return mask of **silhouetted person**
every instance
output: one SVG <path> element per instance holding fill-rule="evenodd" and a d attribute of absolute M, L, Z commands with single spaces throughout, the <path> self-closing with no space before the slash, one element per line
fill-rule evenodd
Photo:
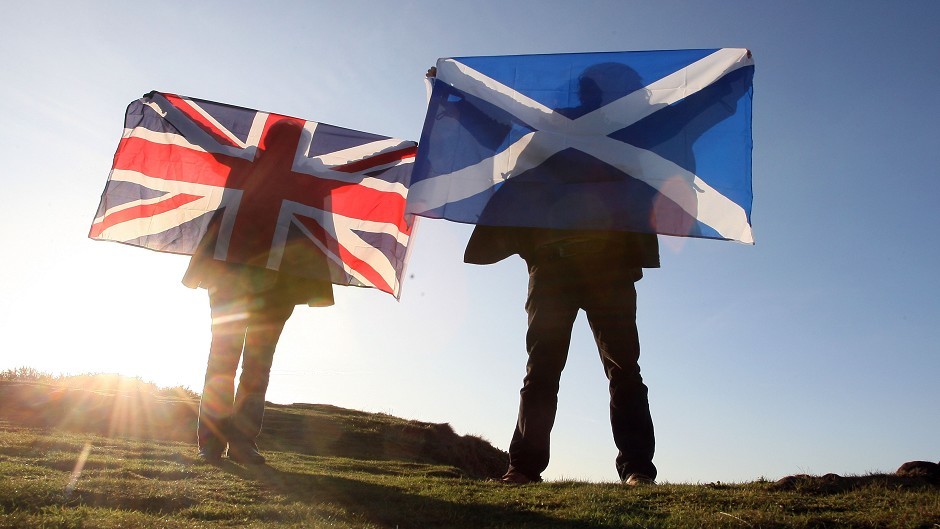
<path fill-rule="evenodd" d="M 638 363 L 640 348 L 636 322 L 636 292 L 634 283 L 642 277 L 642 268 L 660 267 L 657 235 L 614 230 L 570 230 L 505 226 L 508 222 L 521 226 L 551 223 L 557 214 L 594 213 L 583 210 L 597 198 L 603 198 L 603 191 L 573 196 L 564 183 L 577 183 L 583 191 L 594 183 L 621 184 L 620 193 L 644 192 L 645 184 L 625 181 L 621 172 L 580 152 L 568 150 L 549 157 L 539 168 L 506 180 L 485 207 L 467 245 L 464 261 L 473 264 L 491 264 L 517 253 L 527 262 L 529 274 L 526 345 L 528 360 L 520 396 L 518 417 L 509 449 L 510 465 L 501 480 L 511 485 L 538 482 L 550 459 L 550 435 L 555 419 L 560 378 L 567 359 L 573 325 L 579 310 L 585 310 L 610 386 L 610 417 L 614 440 L 619 452 L 615 463 L 620 478 L 627 484 L 652 483 L 658 471 L 652 462 L 655 441 L 647 394 Z M 558 110 L 572 120 L 605 104 L 635 89 L 643 86 L 634 70 L 620 64 L 602 64 L 585 71 L 580 78 L 580 106 Z M 470 104 L 458 107 L 461 119 L 487 119 Z M 498 146 L 502 138 L 475 138 Z M 540 171 L 547 170 L 551 176 L 547 184 Z M 436 72 L 433 68 L 427 75 L 432 78 Z"/>
<path fill-rule="evenodd" d="M 208 290 L 212 322 L 212 336 L 197 426 L 199 457 L 211 462 L 219 461 L 227 449 L 229 459 L 246 464 L 263 464 L 265 460 L 254 441 L 261 431 L 266 394 L 276 343 L 295 305 L 328 306 L 333 304 L 332 285 L 327 276 L 319 279 L 290 275 L 258 266 L 226 262 L 213 258 L 221 222 L 221 214 L 212 221 L 183 278 L 183 283 L 192 288 L 202 287 Z M 285 166 L 285 158 L 292 159 L 300 135 L 299 124 L 283 121 L 272 126 L 265 138 L 265 145 L 252 167 L 247 192 L 262 192 Z M 266 249 L 253 257 L 249 262 L 266 263 L 270 242 L 257 245 Z M 251 221 L 251 204 L 241 203 L 239 215 Z M 240 360 L 242 370 L 236 390 L 235 377 Z"/>
<path fill-rule="evenodd" d="M 517 253 L 525 260 L 529 273 L 529 286 L 525 306 L 528 316 L 526 343 L 528 361 L 521 391 L 518 417 L 509 448 L 510 465 L 502 481 L 515 484 L 539 481 L 549 462 L 550 433 L 554 423 L 561 374 L 566 362 L 574 322 L 579 310 L 585 310 L 609 382 L 610 396 L 610 417 L 614 440 L 619 451 L 616 461 L 617 474 L 627 483 L 653 481 L 657 473 L 652 461 L 655 443 L 646 387 L 642 379 L 638 362 L 640 350 L 636 321 L 636 292 L 634 283 L 642 277 L 642 268 L 659 267 L 658 243 L 655 235 L 623 232 L 584 231 L 476 226 L 465 251 L 465 263 L 490 264 Z"/>

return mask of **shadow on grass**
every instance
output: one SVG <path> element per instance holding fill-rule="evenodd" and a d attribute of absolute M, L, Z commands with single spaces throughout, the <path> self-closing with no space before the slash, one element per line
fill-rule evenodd
<path fill-rule="evenodd" d="M 531 527 L 546 528 L 561 527 L 579 529 L 610 529 L 623 526 L 600 524 L 584 521 L 555 518 L 529 509 L 522 505 L 499 506 L 485 503 L 474 503 L 470 500 L 457 502 L 415 494 L 393 486 L 371 483 L 334 475 L 290 472 L 267 466 L 247 467 L 224 465 L 224 470 L 245 479 L 255 480 L 295 501 L 311 505 L 334 505 L 343 508 L 348 514 L 350 523 L 366 522 L 380 526 L 395 527 L 447 528 L 462 527 Z"/>

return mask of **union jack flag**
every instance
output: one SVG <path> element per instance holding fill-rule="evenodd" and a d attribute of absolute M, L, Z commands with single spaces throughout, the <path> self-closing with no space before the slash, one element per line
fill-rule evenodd
<path fill-rule="evenodd" d="M 89 237 L 98 240 L 110 240 L 171 253 L 194 254 L 212 222 L 218 222 L 218 235 L 213 250 L 215 259 L 263 267 L 301 276 L 312 276 L 310 260 L 328 261 L 333 284 L 372 287 L 399 297 L 413 219 L 405 216 L 407 188 L 416 149 L 416 143 L 276 114 L 165 93 L 152 92 L 127 106 L 125 128 Z"/>

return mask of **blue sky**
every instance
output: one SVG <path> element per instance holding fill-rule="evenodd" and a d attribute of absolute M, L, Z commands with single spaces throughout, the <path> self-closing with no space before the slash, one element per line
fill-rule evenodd
<path fill-rule="evenodd" d="M 0 23 L 0 116 L 0 157 L 5 185 L 0 212 L 0 236 L 5 256 L 0 275 L 0 321 L 5 337 L 0 369 L 28 366 L 54 373 L 116 372 L 200 390 L 209 340 L 208 297 L 179 283 L 188 258 L 86 239 L 120 137 L 126 104 L 148 91 L 160 90 L 276 112 L 395 137 L 418 139 L 425 109 L 424 71 L 441 56 L 733 47 L 751 48 L 756 62 L 754 110 L 754 245 L 661 237 L 663 269 L 649 271 L 638 285 L 642 364 L 657 430 L 659 479 L 672 482 L 747 481 L 803 473 L 892 471 L 908 459 L 938 460 L 940 386 L 936 320 L 940 317 L 936 198 L 940 189 L 940 135 L 938 3 L 931 1 L 736 2 L 608 1 L 346 2 L 163 2 L 157 7 L 136 3 L 35 1 L 8 6 Z M 480 435 L 505 450 L 511 437 L 524 363 L 526 269 L 518 257 L 485 267 L 461 263 L 469 226 L 427 219 L 419 224 L 401 302 L 371 289 L 337 288 L 334 308 L 297 308 L 277 349 L 268 400 L 322 403 L 450 424 L 460 433 Z M 561 390 L 548 479 L 615 480 L 614 449 L 607 419 L 607 384 L 583 315 L 578 321 Z"/>

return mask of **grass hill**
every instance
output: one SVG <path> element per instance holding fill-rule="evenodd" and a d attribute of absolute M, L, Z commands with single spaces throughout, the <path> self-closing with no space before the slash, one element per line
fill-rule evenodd
<path fill-rule="evenodd" d="M 192 440 L 197 396 L 182 388 L 160 389 L 139 380 L 105 376 L 59 379 L 43 376 L 0 376 L 0 527 L 118 528 L 123 527 L 208 528 L 248 527 L 429 528 L 567 528 L 596 529 L 642 527 L 682 528 L 883 527 L 937 529 L 940 525 L 940 486 L 932 475 L 794 476 L 778 481 L 735 484 L 664 484 L 653 487 L 628 488 L 616 483 L 557 482 L 511 487 L 486 479 L 505 469 L 505 454 L 477 437 L 456 435 L 448 425 L 424 423 L 323 405 L 268 405 L 261 443 L 269 464 L 251 468 L 228 462 L 213 466 L 197 461 Z"/>
<path fill-rule="evenodd" d="M 454 472 L 475 478 L 498 477 L 508 465 L 508 455 L 477 436 L 457 435 L 448 424 L 437 424 L 401 419 L 390 415 L 369 413 L 321 404 L 303 404 L 281 405 L 267 403 L 262 434 L 258 441 L 260 449 L 292 452 L 302 454 L 388 461 L 404 461 L 454 467 Z M 111 437 L 125 437 L 194 443 L 199 400 L 197 395 L 180 388 L 165 390 L 137 379 L 112 375 L 84 375 L 56 379 L 41 374 L 28 378 L 0 379 L 0 418 L 19 425 L 98 434 Z"/>

